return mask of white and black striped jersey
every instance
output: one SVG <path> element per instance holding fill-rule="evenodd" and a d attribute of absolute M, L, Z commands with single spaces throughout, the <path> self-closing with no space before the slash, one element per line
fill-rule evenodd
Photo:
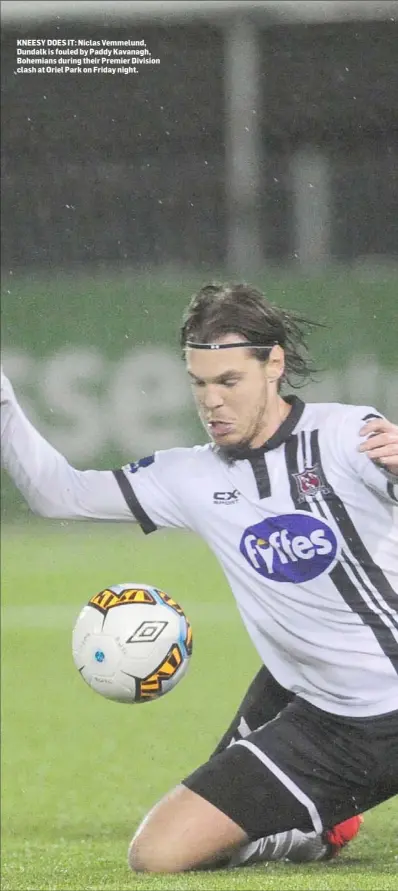
<path fill-rule="evenodd" d="M 262 660 L 280 684 L 327 712 L 351 716 L 377 715 L 398 709 L 398 480 L 358 451 L 360 428 L 367 419 L 380 416 L 372 407 L 337 404 L 305 404 L 295 397 L 286 397 L 292 404 L 289 416 L 263 448 L 249 450 L 237 460 L 228 463 L 213 444 L 165 450 L 115 471 L 78 471 L 34 430 L 21 411 L 8 384 L 3 412 L 3 461 L 34 511 L 51 517 L 137 520 L 147 534 L 162 526 L 190 528 L 204 538 L 222 565 L 245 626 Z"/>

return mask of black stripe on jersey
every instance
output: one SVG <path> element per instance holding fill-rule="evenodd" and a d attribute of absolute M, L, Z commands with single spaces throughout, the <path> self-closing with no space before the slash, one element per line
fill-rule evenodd
<path fill-rule="evenodd" d="M 388 496 L 398 504 L 398 498 L 395 494 L 394 491 L 394 487 L 398 485 L 391 482 L 388 482 L 387 487 Z"/>
<path fill-rule="evenodd" d="M 291 497 L 296 509 L 311 510 L 307 502 L 303 502 L 303 506 L 299 503 L 297 486 L 295 476 L 299 473 L 298 462 L 298 438 L 297 434 L 292 434 L 285 443 L 285 457 L 288 473 Z"/>
<path fill-rule="evenodd" d="M 368 421 L 372 419 L 383 419 L 381 415 L 376 413 L 370 413 L 368 414 L 362 418 L 362 421 Z"/>
<path fill-rule="evenodd" d="M 157 527 L 150 518 L 145 511 L 138 500 L 133 489 L 125 475 L 122 469 L 112 471 L 114 476 L 129 508 L 145 534 L 149 534 L 157 530 Z"/>
<path fill-rule="evenodd" d="M 270 480 L 265 455 L 263 454 L 258 454 L 248 458 L 251 465 L 256 482 L 259 496 L 262 499 L 270 497 L 271 491 Z"/>
<path fill-rule="evenodd" d="M 334 496 L 327 503 L 331 512 L 341 531 L 348 548 L 356 559 L 372 584 L 392 609 L 396 612 L 397 606 L 397 595 L 379 566 L 373 560 L 358 532 L 342 501 L 336 494 L 328 482 L 326 482 Z M 318 431 L 314 429 L 311 433 L 311 446 L 313 459 L 322 467 L 319 445 Z M 398 620 L 395 621 L 398 629 Z"/>
<path fill-rule="evenodd" d="M 305 467 L 310 466 L 311 460 L 310 462 L 310 457 L 307 450 L 307 446 L 306 439 L 304 431 L 300 433 L 300 437 L 302 448 L 304 464 Z"/>
<path fill-rule="evenodd" d="M 345 549 L 342 549 L 342 555 L 345 566 L 348 567 L 357 580 L 357 582 L 367 594 L 372 603 L 374 608 L 369 613 L 369 606 L 363 599 L 355 596 L 358 592 L 358 588 L 349 577 L 341 560 L 329 574 L 339 591 L 341 584 L 350 588 L 352 598 L 356 605 L 355 611 L 361 618 L 365 624 L 371 627 L 381 646 L 381 643 L 378 634 L 379 622 L 377 622 L 377 628 L 372 628 L 373 622 L 372 617 L 374 613 L 379 616 L 384 614 L 385 618 L 390 620 L 390 625 L 395 625 L 398 629 L 398 621 L 394 615 L 390 615 L 378 602 L 373 590 L 360 574 L 357 567 Z M 398 674 L 398 661 L 397 642 L 391 634 L 390 642 L 393 647 L 393 652 L 386 652 Z M 314 514 L 316 508 L 322 517 L 328 522 L 328 516 L 324 504 L 320 501 L 316 500 L 312 505 L 312 511 Z"/>
<path fill-rule="evenodd" d="M 396 614 L 397 597 L 395 592 L 382 571 L 374 562 L 363 542 L 341 499 L 335 493 L 327 480 L 327 484 L 333 495 L 326 503 L 342 534 L 346 547 L 342 551 L 342 558 L 330 573 L 331 578 L 347 603 L 372 630 L 383 651 L 393 664 L 394 670 L 398 673 L 398 644 L 391 630 L 391 626 L 398 630 L 398 618 Z M 318 430 L 312 430 L 311 435 L 312 459 L 322 467 L 319 445 Z M 378 600 L 369 584 L 375 588 L 395 615 L 386 610 Z M 358 581 L 356 586 L 344 568 L 344 562 Z M 365 579 L 347 552 L 348 548 L 360 566 Z M 371 604 L 365 604 L 360 588 L 370 598 Z M 316 501 L 319 508 L 322 502 Z"/>
<path fill-rule="evenodd" d="M 374 594 L 361 577 L 348 555 L 343 552 L 343 557 L 330 572 L 330 578 L 347 604 L 373 632 L 382 650 L 390 660 L 398 675 L 398 644 L 389 628 L 380 616 L 382 608 L 375 598 Z M 294 433 L 285 445 L 285 455 L 290 484 L 291 496 L 297 510 L 307 510 L 317 516 L 317 510 L 327 522 L 327 515 L 324 505 L 321 500 L 306 501 L 300 502 L 294 475 L 298 473 L 298 437 Z M 329 489 L 333 492 L 330 483 L 326 480 L 321 461 L 318 439 L 318 431 L 311 431 L 311 442 L 312 452 L 310 464 L 318 464 Z M 344 562 L 356 577 L 363 590 L 371 597 L 372 601 L 378 612 L 366 603 L 360 591 L 350 577 L 345 567 Z M 338 497 L 333 493 L 334 497 L 327 504 L 339 527 L 345 540 L 347 540 L 346 530 L 341 527 L 339 520 L 335 515 L 332 505 L 333 501 L 339 502 L 346 514 L 344 506 Z M 385 615 L 391 625 L 395 620 L 386 611 Z M 356 528 L 351 524 L 356 538 L 359 538 Z M 380 569 L 380 574 L 388 585 L 389 584 Z M 394 607 L 396 602 L 396 596 L 391 587 L 394 598 Z M 388 601 L 383 592 L 380 591 L 387 603 Z M 369 554 L 369 560 L 373 562 Z"/>
<path fill-rule="evenodd" d="M 390 629 L 381 618 L 382 609 L 372 596 L 372 604 L 377 605 L 379 612 L 375 612 L 374 608 L 366 603 L 356 585 L 349 577 L 340 559 L 329 575 L 333 582 L 347 604 L 361 619 L 365 626 L 370 628 L 384 653 L 390 661 L 396 673 L 398 674 L 398 643 Z M 348 564 L 363 588 L 369 593 L 369 591 L 347 555 L 343 551 L 344 562 Z M 394 622 L 393 617 L 388 616 Z M 389 613 L 385 613 L 386 618 Z"/>

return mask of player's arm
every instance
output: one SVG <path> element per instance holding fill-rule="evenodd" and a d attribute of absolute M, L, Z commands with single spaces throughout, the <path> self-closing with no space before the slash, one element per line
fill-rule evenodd
<path fill-rule="evenodd" d="M 162 459 L 145 473 L 143 468 L 144 479 L 140 479 L 140 474 L 130 472 L 131 465 L 115 471 L 79 470 L 71 466 L 63 455 L 58 452 L 32 425 L 19 405 L 10 382 L 2 371 L 1 382 L 1 451 L 2 463 L 34 513 L 45 517 L 64 519 L 84 519 L 130 521 L 137 521 L 146 533 L 153 531 L 159 526 L 188 526 L 173 494 L 173 487 L 164 483 L 163 477 L 172 477 L 163 472 L 165 464 L 171 465 L 170 459 Z"/>
<path fill-rule="evenodd" d="M 391 474 L 393 481 L 398 475 L 398 425 L 392 423 L 385 418 L 381 417 L 368 420 L 359 432 L 361 437 L 366 437 L 365 441 L 359 446 L 359 451 L 367 454 L 369 458 L 384 468 L 385 472 Z"/>
<path fill-rule="evenodd" d="M 381 415 L 373 408 L 359 410 L 359 414 L 351 417 L 343 432 L 346 454 L 355 470 L 369 487 L 375 489 L 388 500 L 398 504 L 398 426 L 394 424 Z"/>

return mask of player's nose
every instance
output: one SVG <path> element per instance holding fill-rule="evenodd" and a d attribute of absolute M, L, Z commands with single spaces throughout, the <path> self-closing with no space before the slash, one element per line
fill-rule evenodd
<path fill-rule="evenodd" d="M 213 411 L 223 405 L 223 399 L 222 394 L 220 388 L 214 385 L 207 385 L 204 390 L 203 397 L 203 404 L 205 408 L 209 411 Z"/>

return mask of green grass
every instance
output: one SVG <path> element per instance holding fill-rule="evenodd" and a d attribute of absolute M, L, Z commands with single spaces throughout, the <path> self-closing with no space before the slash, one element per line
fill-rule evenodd
<path fill-rule="evenodd" d="M 398 884 L 398 803 L 392 800 L 369 813 L 359 838 L 334 862 L 303 867 L 275 864 L 230 872 L 220 871 L 172 876 L 131 875 L 126 866 L 127 845 L 139 821 L 156 800 L 207 757 L 224 730 L 259 662 L 241 624 L 220 570 L 204 544 L 186 533 L 159 533 L 146 539 L 134 527 L 52 523 L 32 519 L 30 524 L 3 528 L 2 707 L 3 727 L 2 772 L 2 889 L 74 889 L 123 889 L 253 889 L 310 889 L 314 891 L 396 889 Z M 194 654 L 187 678 L 169 695 L 155 703 L 130 707 L 109 702 L 90 691 L 73 667 L 70 650 L 71 629 L 75 616 L 88 597 L 107 584 L 137 579 L 159 584 L 184 604 L 194 629 Z"/>

